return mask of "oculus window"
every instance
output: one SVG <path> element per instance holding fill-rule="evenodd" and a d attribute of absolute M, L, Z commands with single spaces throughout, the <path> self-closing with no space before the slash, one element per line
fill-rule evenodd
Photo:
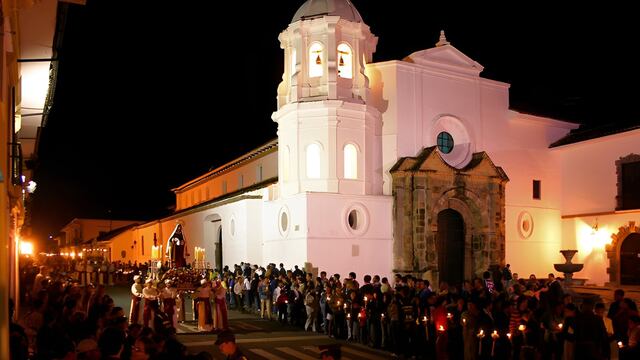
<path fill-rule="evenodd" d="M 452 135 L 447 132 L 443 131 L 438 134 L 437 139 L 437 146 L 440 151 L 444 154 L 450 154 L 453 149 L 454 145 L 454 141 Z"/>

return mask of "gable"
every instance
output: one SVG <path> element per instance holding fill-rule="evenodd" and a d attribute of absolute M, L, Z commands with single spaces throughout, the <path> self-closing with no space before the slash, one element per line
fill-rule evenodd
<path fill-rule="evenodd" d="M 404 61 L 410 62 L 429 67 L 434 68 L 477 76 L 484 70 L 483 66 L 467 56 L 452 45 L 445 45 L 415 52 L 405 58 Z"/>
<path fill-rule="evenodd" d="M 447 164 L 442 158 L 435 146 L 422 149 L 418 156 L 401 158 L 389 171 L 393 174 L 399 172 L 446 172 L 452 174 L 465 174 L 486 177 L 495 177 L 505 181 L 509 180 L 506 174 L 502 168 L 495 165 L 486 152 L 482 152 L 474 153 L 471 160 L 467 166 L 462 169 L 457 169 Z"/>

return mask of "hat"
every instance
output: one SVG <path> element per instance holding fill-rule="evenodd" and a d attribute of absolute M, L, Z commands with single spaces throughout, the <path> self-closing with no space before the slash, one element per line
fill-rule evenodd
<path fill-rule="evenodd" d="M 235 337 L 233 333 L 229 330 L 224 330 L 218 334 L 217 339 L 215 343 L 215 345 L 219 345 L 226 342 L 235 342 Z"/>
<path fill-rule="evenodd" d="M 148 278 L 145 282 L 145 284 L 151 283 L 154 281 L 150 278 Z"/>
<path fill-rule="evenodd" d="M 138 281 L 136 280 L 140 279 L 140 275 L 135 275 L 133 278 L 134 281 Z"/>
<path fill-rule="evenodd" d="M 200 282 L 200 284 L 204 285 L 205 283 L 206 285 L 207 281 L 206 279 L 201 279 Z"/>
<path fill-rule="evenodd" d="M 341 351 L 340 344 L 328 344 L 326 345 L 319 345 L 318 347 L 320 351 L 320 358 L 322 358 L 325 356 L 331 356 L 334 358 L 340 358 L 341 356 Z"/>
<path fill-rule="evenodd" d="M 76 347 L 76 352 L 78 353 L 82 353 L 94 350 L 98 350 L 98 344 L 95 340 L 91 339 L 82 339 L 84 340 L 80 341 Z"/>

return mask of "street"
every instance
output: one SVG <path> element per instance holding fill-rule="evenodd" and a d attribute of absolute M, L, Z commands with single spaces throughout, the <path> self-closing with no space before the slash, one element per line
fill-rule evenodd
<path fill-rule="evenodd" d="M 320 333 L 305 332 L 298 328 L 273 321 L 262 320 L 255 315 L 242 313 L 231 310 L 229 314 L 230 328 L 235 335 L 240 348 L 249 359 L 265 359 L 269 360 L 282 359 L 297 359 L 310 360 L 319 358 L 319 345 L 334 344 L 341 344 L 343 359 L 352 360 L 364 359 L 371 360 L 380 360 L 392 358 L 390 353 L 369 348 L 363 345 L 332 339 Z M 217 338 L 215 334 L 195 332 L 197 327 L 194 321 L 178 324 L 178 338 L 188 349 L 190 353 L 195 354 L 204 351 L 211 353 L 215 359 L 225 359 L 214 343 Z M 114 298 L 115 304 L 124 308 L 125 313 L 129 314 L 130 301 L 129 288 L 117 286 L 107 288 L 107 293 Z M 188 318 L 191 318 L 191 310 L 188 306 L 186 310 Z"/>

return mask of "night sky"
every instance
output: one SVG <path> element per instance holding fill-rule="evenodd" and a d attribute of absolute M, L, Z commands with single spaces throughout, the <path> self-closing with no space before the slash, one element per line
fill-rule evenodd
<path fill-rule="evenodd" d="M 276 89 L 283 72 L 283 54 L 277 38 L 304 0 L 233 1 L 233 5 L 215 1 L 186 1 L 163 3 L 157 1 L 89 0 L 86 6 L 70 10 L 61 56 L 53 109 L 42 135 L 35 178 L 38 187 L 30 205 L 35 239 L 45 239 L 75 217 L 150 220 L 168 213 L 174 201 L 171 189 L 276 137 L 276 126 L 270 117 L 276 106 Z M 637 91 L 630 91 L 640 80 L 637 62 L 639 24 L 630 8 L 588 5 L 581 1 L 561 9 L 555 2 L 532 2 L 516 7 L 479 2 L 443 4 L 408 0 L 356 0 L 352 1 L 379 40 L 374 62 L 401 58 L 434 45 L 442 28 L 453 46 L 484 66 L 483 77 L 510 83 L 512 109 L 596 126 L 616 121 L 639 122 Z"/>

